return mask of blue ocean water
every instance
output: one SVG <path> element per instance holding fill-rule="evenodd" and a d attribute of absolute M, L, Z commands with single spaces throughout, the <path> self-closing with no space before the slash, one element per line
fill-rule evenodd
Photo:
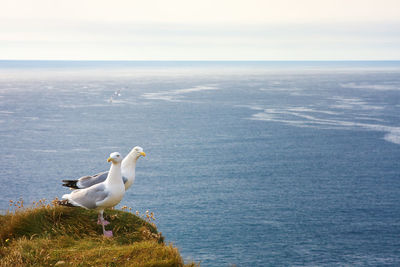
<path fill-rule="evenodd" d="M 61 184 L 61 179 L 75 178 L 108 169 L 107 156 L 116 150 L 125 155 L 137 144 L 143 147 L 148 157 L 139 159 L 135 184 L 120 203 L 143 213 L 147 210 L 154 211 L 159 230 L 179 248 L 185 259 L 200 262 L 202 266 L 312 266 L 349 265 L 353 266 L 400 265 L 400 62 L 142 62 L 0 61 L 0 144 L 2 159 L 0 166 L 0 210 L 6 210 L 10 199 L 15 200 L 21 197 L 27 202 L 45 198 L 50 199 L 68 192 Z"/>

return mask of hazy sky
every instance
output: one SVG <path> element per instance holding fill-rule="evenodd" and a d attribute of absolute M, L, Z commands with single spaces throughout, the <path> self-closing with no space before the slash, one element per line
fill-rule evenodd
<path fill-rule="evenodd" d="M 0 0 L 0 59 L 56 59 L 79 60 L 83 59 L 98 60 L 400 60 L 400 0 L 204 0 L 144 0 L 140 1 L 132 0 Z"/>

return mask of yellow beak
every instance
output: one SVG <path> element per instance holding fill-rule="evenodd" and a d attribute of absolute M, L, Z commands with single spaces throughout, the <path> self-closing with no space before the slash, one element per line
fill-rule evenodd
<path fill-rule="evenodd" d="M 109 162 L 113 161 L 113 160 L 110 156 L 107 160 L 107 162 Z"/>
<path fill-rule="evenodd" d="M 140 152 L 140 156 L 141 154 L 144 158 L 146 155 L 146 153 L 144 152 Z"/>

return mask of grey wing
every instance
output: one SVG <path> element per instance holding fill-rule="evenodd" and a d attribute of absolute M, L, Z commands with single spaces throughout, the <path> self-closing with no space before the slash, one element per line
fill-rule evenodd
<path fill-rule="evenodd" d="M 89 188 L 75 190 L 71 194 L 70 200 L 74 203 L 72 204 L 77 204 L 88 209 L 94 209 L 97 207 L 96 203 L 100 201 L 102 201 L 107 198 L 109 194 L 107 190 L 106 189 L 104 184 L 99 184 L 93 186 Z"/>
<path fill-rule="evenodd" d="M 105 181 L 108 175 L 108 171 L 106 171 L 94 175 L 92 176 L 85 176 L 78 179 L 77 186 L 80 188 L 87 188 L 99 183 Z"/>

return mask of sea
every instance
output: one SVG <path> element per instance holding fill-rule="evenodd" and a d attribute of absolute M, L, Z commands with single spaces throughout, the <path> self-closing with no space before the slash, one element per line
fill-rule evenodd
<path fill-rule="evenodd" d="M 108 155 L 115 150 L 125 155 L 135 146 L 141 146 L 148 155 L 137 162 L 135 182 L 118 207 L 126 206 L 143 214 L 147 211 L 154 212 L 158 228 L 169 242 L 178 248 L 186 262 L 193 261 L 207 266 L 400 266 L 400 61 L 109 61 L 3 61 L 0 65 L 0 210 L 6 213 L 10 201 L 22 198 L 26 205 L 43 198 L 51 200 L 70 191 L 61 185 L 61 180 L 77 178 L 109 169 Z"/>

